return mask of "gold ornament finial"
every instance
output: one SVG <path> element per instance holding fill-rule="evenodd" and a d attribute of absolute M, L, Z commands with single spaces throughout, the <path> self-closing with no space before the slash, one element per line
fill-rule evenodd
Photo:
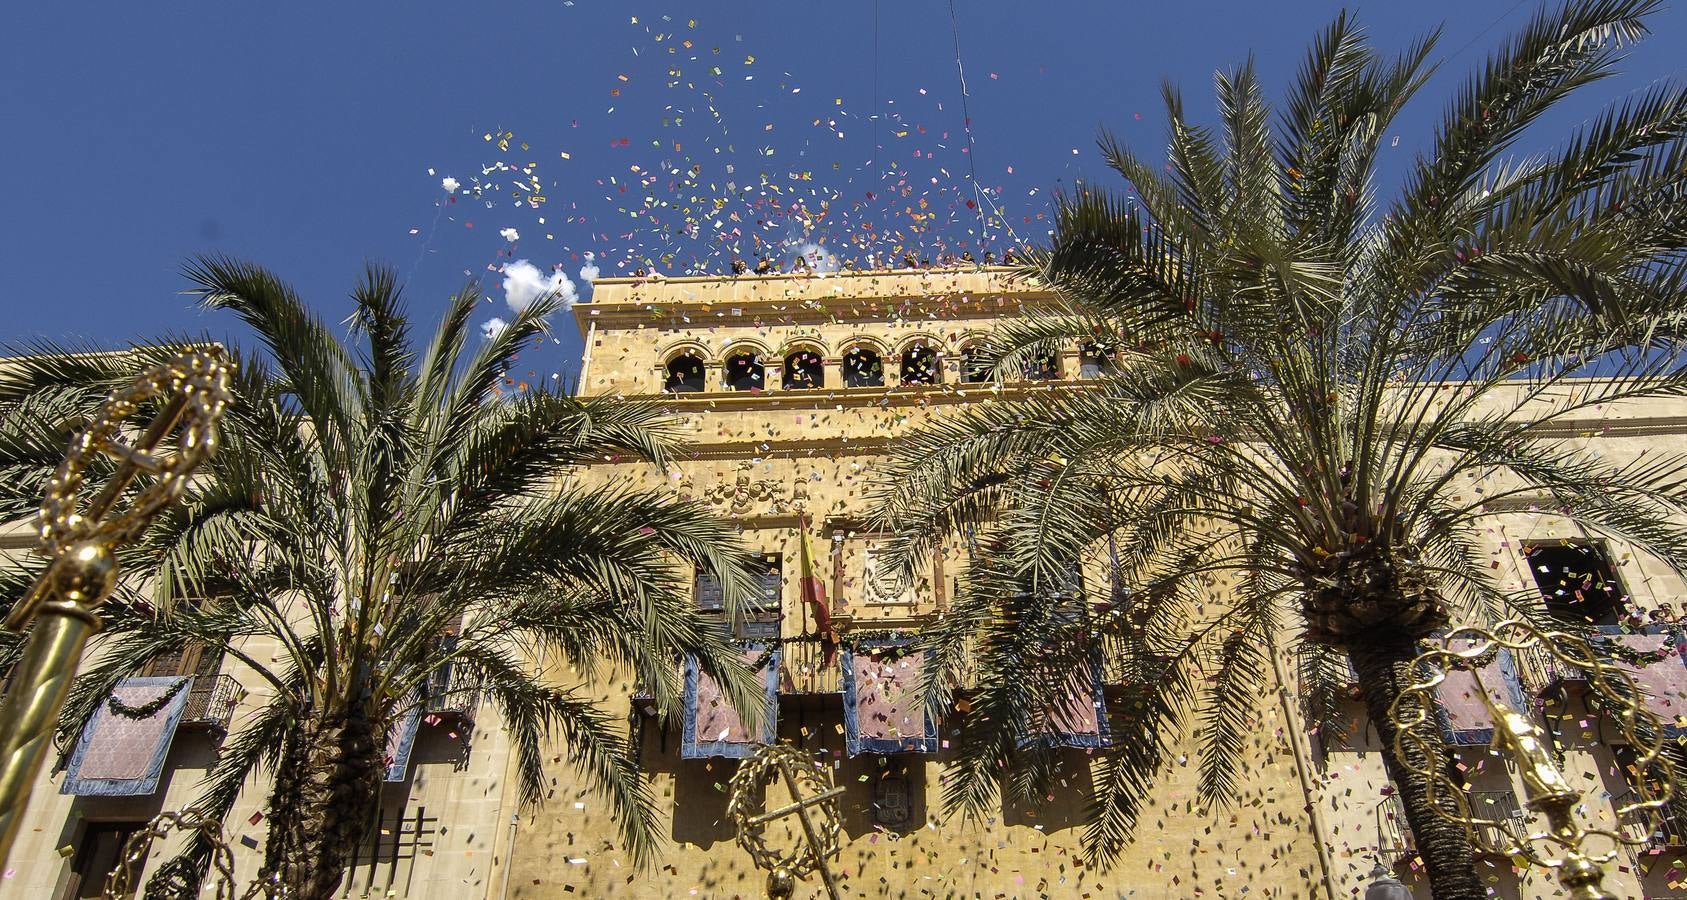
<path fill-rule="evenodd" d="M 727 814 L 735 824 L 738 844 L 750 854 L 756 867 L 768 870 L 767 897 L 779 900 L 793 896 L 799 879 L 811 872 L 818 872 L 830 898 L 839 900 L 837 886 L 827 860 L 838 852 L 841 827 L 836 801 L 845 791 L 832 785 L 810 757 L 788 743 L 758 746 L 755 755 L 743 762 L 732 779 Z M 791 851 L 777 851 L 766 845 L 764 833 L 766 824 L 788 816 L 796 816 L 803 832 L 803 846 Z M 783 782 L 793 802 L 777 809 L 757 813 L 755 808 L 764 805 L 766 788 L 775 781 Z M 804 784 L 815 792 L 805 795 Z"/>
<path fill-rule="evenodd" d="M 72 439 L 65 459 L 47 483 L 40 509 L 40 546 L 52 562 L 8 615 L 4 626 L 14 632 L 30 628 L 24 652 L 0 711 L 0 868 L 4 867 L 55 725 L 88 638 L 101 627 L 96 611 L 115 587 L 119 574 L 115 548 L 137 537 L 163 508 L 181 496 L 194 469 L 216 449 L 215 426 L 231 400 L 229 364 L 219 348 L 189 350 L 143 373 L 134 383 L 110 395 L 90 424 Z M 102 454 L 119 460 L 117 468 L 101 491 L 83 506 L 78 499 L 89 465 Z M 167 397 L 162 413 L 130 444 L 123 441 L 128 422 L 146 401 Z M 129 497 L 126 509 L 114 511 L 132 483 L 143 474 L 149 479 Z M 167 443 L 172 453 L 160 454 Z"/>

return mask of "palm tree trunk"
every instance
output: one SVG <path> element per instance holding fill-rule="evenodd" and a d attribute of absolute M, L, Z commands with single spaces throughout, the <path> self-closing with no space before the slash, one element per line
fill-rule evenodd
<path fill-rule="evenodd" d="M 355 706 L 351 712 L 312 715 L 291 735 L 278 767 L 270 807 L 268 841 L 261 876 L 277 876 L 292 900 L 330 900 L 338 894 L 342 878 L 355 859 L 370 811 L 377 798 L 384 771 L 384 728 Z"/>
<path fill-rule="evenodd" d="M 1399 795 L 1418 851 L 1424 863 L 1434 897 L 1438 900 L 1483 900 L 1488 895 L 1476 870 L 1472 840 L 1464 827 L 1438 816 L 1430 802 L 1427 778 L 1407 767 L 1396 754 L 1394 743 L 1397 729 L 1389 713 L 1396 698 L 1416 679 L 1411 666 L 1418 652 L 1414 640 L 1384 644 L 1369 644 L 1347 648 L 1369 716 L 1380 737 L 1387 774 Z M 1430 760 L 1416 758 L 1407 760 L 1413 768 L 1425 769 Z"/>

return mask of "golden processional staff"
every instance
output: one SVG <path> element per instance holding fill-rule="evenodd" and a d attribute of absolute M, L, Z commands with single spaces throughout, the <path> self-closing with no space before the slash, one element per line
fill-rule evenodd
<path fill-rule="evenodd" d="M 1539 653 L 1559 666 L 1582 670 L 1605 715 L 1609 715 L 1635 753 L 1637 801 L 1618 808 L 1618 822 L 1664 808 L 1674 796 L 1676 773 L 1663 745 L 1664 725 L 1644 704 L 1642 692 L 1622 662 L 1576 635 L 1539 629 L 1522 620 L 1507 620 L 1488 628 L 1465 626 L 1449 631 L 1415 659 L 1413 668 L 1420 678 L 1405 689 L 1391 705 L 1390 715 L 1397 727 L 1394 750 L 1401 763 L 1428 781 L 1430 806 L 1437 816 L 1463 826 L 1471 837 L 1497 835 L 1500 839 L 1491 849 L 1556 872 L 1558 882 L 1572 900 L 1616 900 L 1602 885 L 1605 864 L 1615 857 L 1619 846 L 1644 843 L 1616 829 L 1584 825 L 1575 815 L 1583 793 L 1570 784 L 1556 762 L 1547 733 L 1523 712 L 1496 701 L 1480 674 L 1480 666 L 1502 648 L 1515 653 Z M 1469 671 L 1476 680 L 1476 691 L 1495 726 L 1492 746 L 1516 769 L 1525 787 L 1525 807 L 1545 822 L 1536 830 L 1507 819 L 1484 816 L 1436 759 L 1433 731 L 1434 693 L 1452 670 Z M 1610 847 L 1597 853 L 1584 846 L 1592 838 L 1603 839 Z"/>
<path fill-rule="evenodd" d="M 163 508 L 180 497 L 193 470 L 216 449 L 215 426 L 230 401 L 230 366 L 218 348 L 191 350 L 145 372 L 133 384 L 110 395 L 92 422 L 72 439 L 66 458 L 46 485 L 39 522 L 42 549 L 51 562 L 5 621 L 6 628 L 19 632 L 34 622 L 12 685 L 0 707 L 0 868 L 4 867 L 57 720 L 89 637 L 102 626 L 95 610 L 112 592 L 118 578 L 117 547 L 136 538 Z M 120 464 L 108 483 L 82 510 L 77 501 L 87 468 L 101 453 L 116 458 Z M 125 424 L 145 401 L 164 395 L 169 398 L 161 414 L 130 444 L 124 442 Z M 144 475 L 144 481 L 125 510 L 114 509 L 131 484 Z M 158 453 L 165 444 L 173 445 L 173 455 Z"/>

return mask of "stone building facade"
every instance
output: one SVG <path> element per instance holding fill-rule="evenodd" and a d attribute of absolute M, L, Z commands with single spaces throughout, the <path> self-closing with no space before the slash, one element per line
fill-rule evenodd
<path fill-rule="evenodd" d="M 918 584 L 899 584 L 875 570 L 876 536 L 865 522 L 866 491 L 890 442 L 929 417 L 1031 391 L 1071 389 L 1101 363 L 1090 348 L 1073 346 L 1005 384 L 977 382 L 967 363 L 968 347 L 996 323 L 1047 297 L 996 269 L 596 282 L 593 301 L 574 310 L 585 344 L 580 390 L 586 394 L 657 398 L 681 421 L 693 449 L 666 472 L 612 460 L 576 475 L 610 484 L 668 485 L 677 495 L 702 498 L 742 527 L 744 538 L 769 559 L 767 606 L 778 613 L 741 636 L 756 647 L 779 641 L 775 736 L 815 754 L 843 789 L 843 850 L 835 865 L 848 897 L 1304 897 L 1361 895 L 1378 861 L 1427 898 L 1418 861 L 1384 776 L 1374 732 L 1356 700 L 1341 694 L 1323 717 L 1340 725 L 1323 733 L 1310 723 L 1311 704 L 1299 685 L 1306 660 L 1286 657 L 1272 672 L 1277 693 L 1259 698 L 1243 797 L 1230 809 L 1207 813 L 1195 806 L 1195 745 L 1168 765 L 1140 819 L 1137 840 L 1107 872 L 1080 864 L 1079 847 L 1095 749 L 1066 749 L 1058 789 L 1030 809 L 1009 805 L 977 822 L 946 818 L 941 777 L 953 723 L 936 722 L 934 745 L 912 740 L 874 752 L 849 714 L 851 673 L 828 663 L 799 586 L 801 531 L 806 528 L 838 628 L 846 635 L 912 631 L 942 615 L 964 547 L 952 544 L 933 556 Z M 604 806 L 558 764 L 554 804 L 518 815 L 507 896 L 756 897 L 763 886 L 726 818 L 727 783 L 739 763 L 696 733 L 697 721 L 664 722 L 625 680 L 599 685 L 605 696 L 623 704 L 673 840 L 655 870 L 635 871 L 615 847 Z M 1545 503 L 1522 496 L 1499 502 L 1483 548 L 1508 588 L 1576 597 L 1565 613 L 1616 624 L 1617 607 L 1681 608 L 1685 585 L 1661 565 L 1570 529 Z M 1687 819 L 1617 823 L 1613 806 L 1629 789 L 1611 727 L 1584 705 L 1581 685 L 1529 660 L 1516 661 L 1517 695 L 1557 722 L 1565 768 L 1588 793 L 1588 815 L 1646 841 L 1614 857 L 1606 884 L 1621 896 L 1686 897 Z M 1601 409 L 1552 435 L 1620 459 L 1674 447 L 1687 427 L 1687 403 Z M 1482 744 L 1469 744 L 1453 760 L 1484 809 L 1509 812 L 1520 807 L 1518 778 Z M 1557 893 L 1548 876 L 1485 853 L 1480 866 L 1496 897 L 1551 897 Z M 1100 707 L 1111 742 L 1133 740 L 1133 725 L 1114 701 L 1132 687 L 1129 665 L 1107 666 Z M 1659 664 L 1665 682 L 1687 688 L 1687 664 L 1674 655 Z M 1661 713 L 1687 701 L 1678 691 L 1656 700 Z M 812 877 L 797 895 L 824 896 Z M 1472 497 L 1497 485 L 1472 483 Z"/>

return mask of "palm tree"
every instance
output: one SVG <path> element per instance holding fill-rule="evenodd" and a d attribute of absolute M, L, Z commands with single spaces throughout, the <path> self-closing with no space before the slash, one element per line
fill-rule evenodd
<path fill-rule="evenodd" d="M 1372 189 L 1378 150 L 1397 113 L 1427 78 L 1434 34 L 1386 60 L 1344 13 L 1316 39 L 1274 124 L 1251 64 L 1216 77 L 1220 132 L 1188 123 L 1176 88 L 1165 88 L 1170 138 L 1164 174 L 1104 133 L 1100 147 L 1133 192 L 1123 196 L 1083 185 L 1057 203 L 1055 239 L 1025 271 L 1053 291 L 1051 307 L 1006 324 L 986 353 L 999 377 L 1077 341 L 1118 348 L 1118 363 L 1082 389 L 1042 389 L 938 421 L 902 442 L 877 494 L 878 520 L 897 532 L 896 557 L 907 568 L 957 530 L 973 537 L 971 560 L 951 615 L 926 638 L 947 678 L 929 679 L 930 702 L 947 710 L 970 652 L 979 676 L 946 794 L 954 809 L 986 810 L 1005 770 L 1010 788 L 1027 793 L 1048 777 L 1048 754 L 1021 739 L 1080 662 L 1105 649 L 1111 664 L 1145 659 L 1154 691 L 1137 701 L 1140 730 L 1101 760 L 1086 845 L 1101 860 L 1116 856 L 1177 729 L 1197 726 L 1203 799 L 1220 804 L 1238 791 L 1237 760 L 1253 728 L 1246 699 L 1266 694 L 1270 668 L 1287 652 L 1283 603 L 1288 600 L 1309 650 L 1350 659 L 1437 898 L 1482 898 L 1466 833 L 1434 815 L 1426 789 L 1427 758 L 1397 759 L 1389 710 L 1411 679 L 1418 642 L 1455 617 L 1479 620 L 1543 613 L 1539 595 L 1507 593 L 1484 558 L 1480 529 L 1496 501 L 1527 496 L 1576 524 L 1687 571 L 1687 459 L 1673 454 L 1618 461 L 1549 436 L 1613 404 L 1687 395 L 1687 369 L 1667 350 L 1681 333 L 1687 238 L 1687 93 L 1658 85 L 1607 109 L 1545 156 L 1504 158 L 1523 131 L 1575 90 L 1610 73 L 1623 45 L 1641 37 L 1653 0 L 1597 0 L 1539 14 L 1454 95 L 1445 120 L 1385 210 Z M 1098 603 L 1063 602 L 1074 567 L 1106 571 L 1114 590 Z"/>
<path fill-rule="evenodd" d="M 256 772 L 272 774 L 263 872 L 306 900 L 333 897 L 378 801 L 387 735 L 397 718 L 428 698 L 434 672 L 451 667 L 453 691 L 471 683 L 497 707 L 511 736 L 524 804 L 543 797 L 542 745 L 560 736 L 570 759 L 610 798 L 631 856 L 648 861 L 659 841 L 654 804 L 616 719 L 583 691 L 536 674 L 532 653 L 582 668 L 611 665 L 631 670 L 671 710 L 680 691 L 675 660 L 689 653 L 726 684 L 742 709 L 756 709 L 754 686 L 726 635 L 695 615 L 689 580 L 697 567 L 716 574 L 735 610 L 750 601 L 748 558 L 731 528 L 700 507 L 657 492 L 577 486 L 566 479 L 570 466 L 607 457 L 666 461 L 676 434 L 655 407 L 529 390 L 498 397 L 507 369 L 564 302 L 552 295 L 533 304 L 476 350 L 468 338 L 477 290 L 458 293 L 428 347 L 414 347 L 393 273 L 371 267 L 353 294 L 355 347 L 341 340 L 283 283 L 262 268 L 221 258 L 202 258 L 186 269 L 206 307 L 233 311 L 262 341 L 264 355 L 240 355 L 236 404 L 226 419 L 220 449 L 186 497 L 126 555 L 127 589 L 106 610 L 110 637 L 76 686 L 64 722 L 71 735 L 120 678 L 191 641 L 221 649 L 261 678 L 262 707 L 230 737 L 195 806 L 225 816 Z M 19 359 L 0 380 L 0 404 L 56 422 L 132 374 L 155 350 L 113 357 L 52 353 Z M 40 448 L 14 440 L 13 472 L 40 475 Z M 194 859 L 185 859 L 165 869 L 165 878 L 193 882 Z M 275 646 L 274 663 L 250 651 L 251 640 Z"/>

